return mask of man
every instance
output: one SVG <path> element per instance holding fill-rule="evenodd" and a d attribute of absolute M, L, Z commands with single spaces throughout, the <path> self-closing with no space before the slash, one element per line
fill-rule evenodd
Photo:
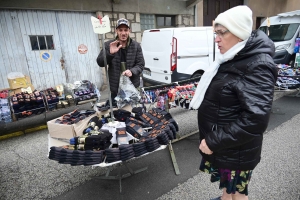
<path fill-rule="evenodd" d="M 145 63 L 142 51 L 140 44 L 133 40 L 129 36 L 130 32 L 130 28 L 129 23 L 127 19 L 122 18 L 117 21 L 116 30 L 117 34 L 116 39 L 105 42 L 106 56 L 108 67 L 109 81 L 111 93 L 112 100 L 114 103 L 114 99 L 117 95 L 119 86 L 120 75 L 122 74 L 129 77 L 131 81 L 136 88 L 140 86 L 140 75 L 144 68 Z M 102 49 L 97 59 L 97 62 L 100 67 L 104 67 L 104 62 L 103 49 Z"/>

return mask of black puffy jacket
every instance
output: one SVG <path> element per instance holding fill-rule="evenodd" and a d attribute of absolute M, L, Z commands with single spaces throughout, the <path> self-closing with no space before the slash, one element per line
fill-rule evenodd
<path fill-rule="evenodd" d="M 204 159 L 213 163 L 216 167 L 235 170 L 252 170 L 259 163 L 262 148 L 263 134 L 267 127 L 269 120 L 272 105 L 274 90 L 274 86 L 277 76 L 277 69 L 272 58 L 275 50 L 274 43 L 269 39 L 265 33 L 259 30 L 253 31 L 244 48 L 231 60 L 221 64 L 216 75 L 212 80 L 207 90 L 203 101 L 198 110 L 198 121 L 200 140 L 205 139 L 208 146 L 213 152 L 212 156 L 200 152 Z"/>
<path fill-rule="evenodd" d="M 135 87 L 139 87 L 140 83 L 140 75 L 144 69 L 145 63 L 142 51 L 142 49 L 139 43 L 131 39 L 130 38 L 130 42 L 128 48 L 127 46 L 126 64 L 126 68 L 131 70 L 132 74 L 132 77 L 130 77 L 131 82 L 132 82 Z M 109 46 L 111 42 L 115 41 L 116 40 L 112 40 L 105 42 L 106 57 L 107 59 L 108 69 L 110 88 L 111 92 L 116 94 L 118 93 L 119 83 L 120 78 L 121 52 L 119 51 L 114 54 L 110 54 L 110 48 Z M 97 61 L 97 62 L 100 67 L 104 67 L 104 65 L 103 48 L 98 56 Z"/>

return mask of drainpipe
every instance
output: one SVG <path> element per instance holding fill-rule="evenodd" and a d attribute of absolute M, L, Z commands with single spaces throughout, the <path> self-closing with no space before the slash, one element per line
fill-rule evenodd
<path fill-rule="evenodd" d="M 197 9 L 198 11 L 197 5 L 197 3 L 194 7 L 194 16 L 195 14 L 194 18 L 195 16 L 195 21 L 194 19 L 195 23 L 194 26 L 197 27 L 198 25 L 198 14 Z"/>

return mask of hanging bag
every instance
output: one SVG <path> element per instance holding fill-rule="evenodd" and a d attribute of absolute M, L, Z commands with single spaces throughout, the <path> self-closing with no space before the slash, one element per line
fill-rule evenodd
<path fill-rule="evenodd" d="M 139 92 L 134 86 L 129 78 L 129 77 L 122 75 L 121 74 L 120 79 L 118 93 L 115 99 L 117 102 L 117 104 L 118 108 L 122 108 L 128 104 L 132 106 L 133 107 L 139 103 L 141 97 Z"/>

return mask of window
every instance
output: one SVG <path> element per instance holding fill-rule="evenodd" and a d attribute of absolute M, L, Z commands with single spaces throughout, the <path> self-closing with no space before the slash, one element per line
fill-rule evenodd
<path fill-rule="evenodd" d="M 39 35 L 34 35 L 36 36 L 30 35 L 32 36 L 29 36 L 31 44 L 32 50 L 54 50 L 53 36 L 51 35 L 43 35 L 45 36 Z"/>
<path fill-rule="evenodd" d="M 156 18 L 156 23 L 158 28 L 174 27 L 175 27 L 175 16 L 171 16 L 157 15 Z"/>
<path fill-rule="evenodd" d="M 151 29 L 160 28 L 175 27 L 175 16 L 165 15 L 154 15 L 146 14 L 142 14 L 140 15 L 141 23 L 141 29 L 142 31 Z"/>
<path fill-rule="evenodd" d="M 298 23 L 294 23 L 296 24 L 282 24 L 272 25 L 268 28 L 269 27 L 265 26 L 260 27 L 260 30 L 264 31 L 269 37 L 273 42 L 283 41 L 290 40 L 295 34 L 300 24 Z"/>
<path fill-rule="evenodd" d="M 141 14 L 140 17 L 141 29 L 142 31 L 151 29 L 155 29 L 155 15 L 143 14 Z"/>

